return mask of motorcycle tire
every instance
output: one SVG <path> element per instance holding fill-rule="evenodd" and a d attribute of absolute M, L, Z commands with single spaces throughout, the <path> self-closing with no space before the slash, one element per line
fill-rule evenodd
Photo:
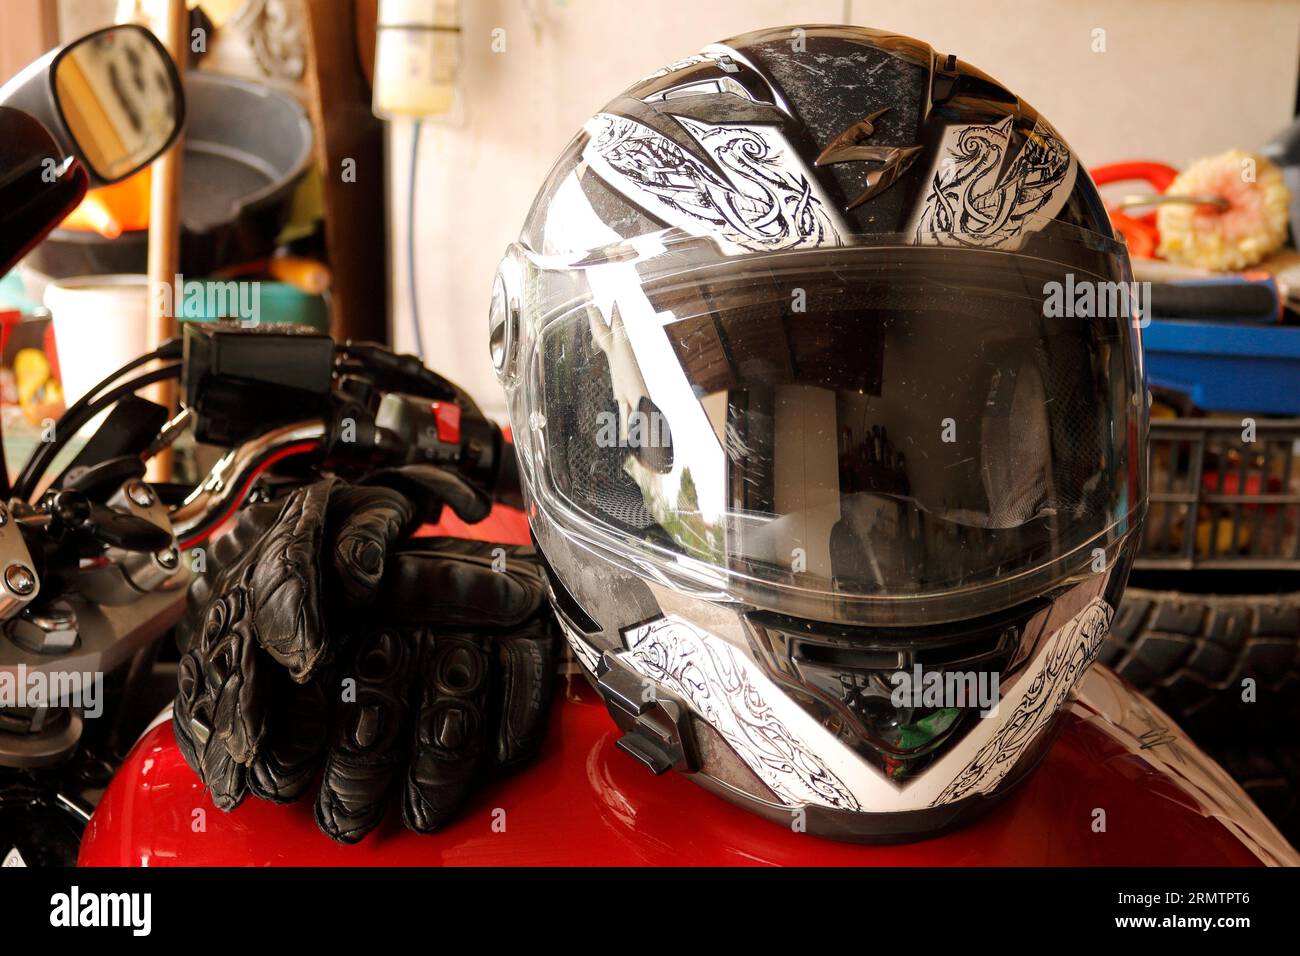
<path fill-rule="evenodd" d="M 1128 588 L 1099 658 L 1169 714 L 1200 744 L 1210 750 L 1218 743 L 1248 739 L 1294 742 L 1294 728 L 1300 725 L 1300 593 L 1260 595 L 1210 595 Z"/>

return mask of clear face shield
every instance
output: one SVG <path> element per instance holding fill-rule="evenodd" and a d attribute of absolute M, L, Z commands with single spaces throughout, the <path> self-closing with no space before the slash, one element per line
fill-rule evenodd
<path fill-rule="evenodd" d="M 728 258 L 700 239 L 609 250 L 582 263 L 551 263 L 517 249 L 498 280 L 493 331 L 533 505 L 564 530 L 648 574 L 821 620 L 898 623 L 922 605 L 929 620 L 985 614 L 1034 594 L 1128 532 L 1145 497 L 1140 431 L 1146 426 L 1135 293 L 1122 247 L 1106 238 L 1048 222 L 1013 251 L 932 245 L 891 237 L 854 247 Z"/>

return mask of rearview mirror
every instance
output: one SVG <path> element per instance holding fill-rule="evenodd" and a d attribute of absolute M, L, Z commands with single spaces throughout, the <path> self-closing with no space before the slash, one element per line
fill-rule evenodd
<path fill-rule="evenodd" d="M 22 110 L 41 122 L 63 151 L 80 159 L 95 187 L 124 179 L 144 168 L 173 143 L 184 123 L 184 97 L 176 65 L 152 32 L 138 25 L 120 25 L 97 31 L 46 54 L 0 88 L 0 105 Z"/>
<path fill-rule="evenodd" d="M 147 165 L 173 141 L 179 128 L 177 85 L 172 59 L 147 29 L 122 27 L 89 35 L 67 46 L 53 64 L 54 96 L 60 115 L 93 176 L 106 182 L 121 180 Z"/>

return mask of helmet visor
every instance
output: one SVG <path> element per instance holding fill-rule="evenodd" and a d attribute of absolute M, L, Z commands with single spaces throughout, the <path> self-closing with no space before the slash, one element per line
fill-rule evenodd
<path fill-rule="evenodd" d="M 762 598 L 776 590 L 830 601 L 832 617 L 856 603 L 978 592 L 1000 583 L 998 605 L 1015 600 L 1004 585 L 1019 574 L 1072 561 L 1128 530 L 1143 495 L 1139 437 L 1144 419 L 1134 313 L 1136 294 L 1121 249 L 1041 234 L 1033 247 L 1014 252 L 952 247 L 864 247 L 716 261 L 693 267 L 679 256 L 656 276 L 644 263 L 608 262 L 586 269 L 589 294 L 554 311 L 536 336 L 526 383 L 532 394 L 533 497 L 556 521 L 670 575 L 709 570 L 729 594 Z"/>

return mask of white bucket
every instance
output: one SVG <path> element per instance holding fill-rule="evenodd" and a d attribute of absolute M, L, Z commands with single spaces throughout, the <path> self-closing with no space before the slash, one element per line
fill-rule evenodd
<path fill-rule="evenodd" d="M 148 279 L 142 275 L 106 275 L 67 278 L 53 281 L 45 288 L 44 303 L 51 313 L 65 401 L 70 405 L 114 371 L 147 351 Z"/>

